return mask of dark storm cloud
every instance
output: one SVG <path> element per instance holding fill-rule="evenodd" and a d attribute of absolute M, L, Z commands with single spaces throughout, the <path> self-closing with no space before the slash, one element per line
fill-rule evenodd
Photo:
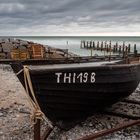
<path fill-rule="evenodd" d="M 55 34 L 55 31 L 52 31 L 52 29 L 56 30 L 57 33 L 60 33 L 65 30 L 67 32 L 74 30 L 76 27 L 78 32 L 83 31 L 81 30 L 92 28 L 91 31 L 100 32 L 100 28 L 107 31 L 114 31 L 114 28 L 122 29 L 129 32 L 129 26 L 134 27 L 134 32 L 135 31 L 140 32 L 140 0 L 58 0 L 11 0 L 0 0 L 0 34 L 2 35 L 9 32 L 10 33 L 16 29 L 15 34 L 25 34 L 27 31 L 30 35 L 33 32 L 37 33 L 39 31 L 44 32 L 43 29 L 46 29 L 46 33 L 51 31 Z M 60 29 L 61 26 L 64 29 Z M 35 31 L 32 30 L 37 30 Z"/>

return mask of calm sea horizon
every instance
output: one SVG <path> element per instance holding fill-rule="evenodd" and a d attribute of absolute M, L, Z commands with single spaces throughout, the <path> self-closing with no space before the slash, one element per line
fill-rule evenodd
<path fill-rule="evenodd" d="M 140 36 L 17 36 L 13 37 L 16 38 L 24 40 L 32 41 L 36 43 L 39 43 L 45 45 L 51 46 L 56 48 L 67 49 L 70 51 L 68 52 L 72 52 L 79 55 L 84 56 L 88 56 L 92 53 L 90 52 L 92 51 L 84 49 L 80 49 L 80 45 L 82 40 L 89 41 L 95 41 L 96 44 L 99 40 L 100 44 L 103 40 L 104 43 L 106 40 L 108 44 L 110 40 L 111 41 L 113 46 L 114 44 L 115 46 L 116 42 L 120 45 L 122 45 L 124 41 L 125 43 L 125 45 L 131 44 L 131 51 L 133 51 L 134 44 L 136 44 L 138 52 L 139 54 L 140 52 Z M 94 51 L 93 54 L 94 55 L 96 54 L 103 55 L 103 53 L 96 51 Z"/>

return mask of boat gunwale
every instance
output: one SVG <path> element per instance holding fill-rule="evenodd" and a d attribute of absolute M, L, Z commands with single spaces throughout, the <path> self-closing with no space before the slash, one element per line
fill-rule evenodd
<path fill-rule="evenodd" d="M 29 71 L 32 73 L 45 72 L 53 72 L 58 71 L 62 70 L 60 71 L 70 70 L 74 70 L 78 71 L 81 70 L 83 71 L 89 69 L 87 70 L 92 70 L 92 69 L 96 70 L 98 69 L 103 70 L 101 69 L 107 70 L 107 69 L 109 70 L 121 68 L 121 69 L 135 67 L 140 67 L 140 63 L 128 64 L 117 64 L 113 63 L 115 64 L 106 64 L 95 66 L 91 66 L 93 65 L 86 67 L 88 66 L 83 66 L 85 65 L 78 67 L 59 67 L 61 68 L 57 67 L 55 68 L 53 67 L 47 68 L 47 65 L 41 66 L 40 68 L 40 65 L 32 66 L 27 66 L 29 67 Z M 60 64 L 55 64 L 58 65 Z M 70 65 L 72 64 L 67 64 Z"/>

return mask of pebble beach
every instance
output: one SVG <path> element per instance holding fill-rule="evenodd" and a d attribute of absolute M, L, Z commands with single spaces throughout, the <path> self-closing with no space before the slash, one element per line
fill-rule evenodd
<path fill-rule="evenodd" d="M 29 140 L 33 140 L 33 123 L 31 123 L 30 118 L 31 108 L 29 103 L 25 92 L 24 89 L 17 78 L 10 66 L 11 65 L 0 64 L 0 100 L 1 98 L 0 105 L 0 140 L 19 140 L 24 139 Z M 115 117 L 103 116 L 99 114 L 95 114 L 80 123 L 79 123 L 68 131 L 61 130 L 60 128 L 56 127 L 54 129 L 48 138 L 50 140 L 73 140 L 78 139 L 85 135 L 104 129 L 112 128 L 112 127 L 117 125 L 117 123 L 128 121 L 125 119 L 119 119 Z M 140 138 L 140 125 L 138 125 L 133 127 L 119 131 L 105 137 L 99 139 L 121 140 L 139 140 Z M 139 85 L 135 92 L 131 95 L 130 96 L 129 98 L 136 98 L 139 102 L 140 100 L 140 85 Z M 140 111 L 140 107 L 138 106 L 139 107 L 132 106 L 133 113 L 136 112 Z"/>
<path fill-rule="evenodd" d="M 11 65 L 2 65 L 1 63 L 0 68 L 0 100 L 1 98 L 0 105 L 0 127 L 1 125 L 0 134 L 0 139 L 3 140 L 16 140 L 27 139 L 31 139 L 31 132 L 30 115 L 30 111 L 31 109 L 27 99 L 26 96 L 24 89 L 13 72 L 10 66 Z"/>

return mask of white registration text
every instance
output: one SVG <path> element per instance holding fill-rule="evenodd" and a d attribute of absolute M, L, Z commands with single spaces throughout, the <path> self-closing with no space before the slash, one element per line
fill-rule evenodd
<path fill-rule="evenodd" d="M 57 83 L 94 83 L 95 81 L 95 74 L 96 76 L 95 72 L 89 72 L 91 73 L 86 72 L 76 73 L 75 72 L 69 73 L 71 72 L 67 73 L 66 73 L 59 72 L 55 73 Z"/>

